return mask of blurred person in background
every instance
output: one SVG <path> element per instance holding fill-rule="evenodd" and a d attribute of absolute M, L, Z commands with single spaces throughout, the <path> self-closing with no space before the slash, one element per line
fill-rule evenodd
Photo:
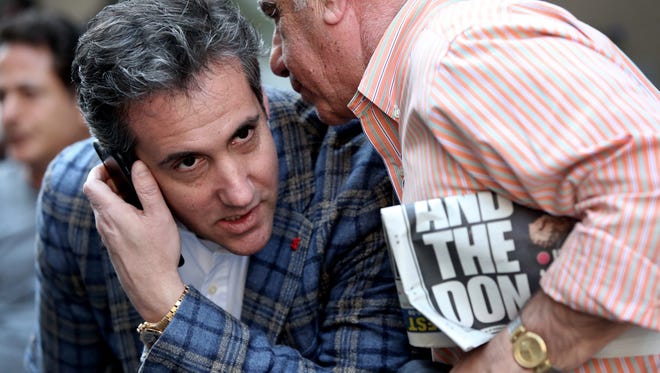
<path fill-rule="evenodd" d="M 27 10 L 35 7 L 36 5 L 34 0 L 0 0 L 0 19 L 8 18 L 13 17 Z"/>
<path fill-rule="evenodd" d="M 70 68 L 80 30 L 74 23 L 59 15 L 36 10 L 29 10 L 3 19 L 0 23 L 0 106 L 3 141 L 5 145 L 5 157 L 0 163 L 0 267 L 0 359 L 3 371 L 14 372 L 21 370 L 22 359 L 34 321 L 34 253 L 37 194 L 47 165 L 65 146 L 89 136 L 89 132 L 79 111 L 71 84 Z"/>

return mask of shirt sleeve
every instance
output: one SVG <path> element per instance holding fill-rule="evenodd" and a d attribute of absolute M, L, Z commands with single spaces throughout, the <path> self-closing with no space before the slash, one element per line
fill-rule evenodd
<path fill-rule="evenodd" d="M 535 9 L 530 5 L 508 9 L 503 21 L 490 23 L 483 19 L 455 34 L 441 50 L 432 48 L 439 35 L 429 32 L 423 35 L 412 56 L 412 65 L 421 66 L 426 78 L 413 69 L 407 83 L 424 87 L 425 92 L 409 99 L 413 114 L 418 112 L 444 154 L 435 177 L 448 181 L 446 192 L 490 189 L 522 204 L 554 214 L 574 217 L 580 220 L 563 245 L 558 257 L 541 280 L 542 289 L 552 298 L 575 309 L 613 320 L 628 322 L 660 331 L 660 176 L 660 101 L 658 91 L 622 52 L 601 34 L 557 9 Z M 407 182 L 426 171 L 414 169 L 415 164 L 425 164 L 424 160 L 411 158 L 405 165 L 411 165 L 411 173 L 406 175 Z M 413 139 L 404 144 L 413 148 Z"/>

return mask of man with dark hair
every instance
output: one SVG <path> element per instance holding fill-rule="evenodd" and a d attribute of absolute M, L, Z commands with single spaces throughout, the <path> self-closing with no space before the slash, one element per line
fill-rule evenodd
<path fill-rule="evenodd" d="M 0 104 L 2 135 L 6 158 L 0 161 L 0 266 L 0 359 L 3 363 L 3 370 L 16 372 L 20 364 L 34 318 L 34 261 L 35 213 L 37 193 L 48 164 L 65 146 L 89 136 L 88 130 L 78 109 L 71 81 L 70 71 L 79 31 L 74 23 L 60 15 L 33 10 L 3 19 L 0 23 Z"/>
<path fill-rule="evenodd" d="M 38 243 L 39 297 L 39 331 L 31 353 L 32 369 L 84 371 L 244 371 L 248 372 L 343 371 L 394 371 L 408 360 L 409 349 L 380 222 L 380 208 L 393 203 L 393 194 L 382 163 L 355 122 L 331 128 L 318 121 L 313 109 L 292 92 L 262 91 L 257 57 L 263 47 L 257 33 L 229 1 L 128 0 L 106 7 L 93 19 L 79 43 L 74 68 L 80 106 L 94 136 L 107 151 L 125 159 L 136 158 L 131 177 L 142 208 L 125 203 L 115 191 L 117 186 L 92 149 L 91 141 L 78 143 L 64 151 L 51 165 L 42 190 Z"/>

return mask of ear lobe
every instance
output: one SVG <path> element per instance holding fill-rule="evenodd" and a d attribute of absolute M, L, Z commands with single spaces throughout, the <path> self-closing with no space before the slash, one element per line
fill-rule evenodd
<path fill-rule="evenodd" d="M 332 25 L 339 23 L 343 17 L 345 13 L 346 9 L 348 0 L 326 0 L 323 6 L 323 19 L 327 24 Z"/>

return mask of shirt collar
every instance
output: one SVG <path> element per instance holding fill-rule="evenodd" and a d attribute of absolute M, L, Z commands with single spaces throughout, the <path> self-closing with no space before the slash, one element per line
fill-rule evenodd
<path fill-rule="evenodd" d="M 401 76 L 396 73 L 402 71 L 401 67 L 406 61 L 407 52 L 410 47 L 409 39 L 415 34 L 415 29 L 420 26 L 416 20 L 424 13 L 424 9 L 428 4 L 430 0 L 411 0 L 406 2 L 389 25 L 378 44 L 364 73 L 357 92 L 349 103 L 349 107 L 359 118 L 359 113 L 366 109 L 365 100 L 369 101 L 380 108 L 384 113 L 394 120 L 398 122 L 398 108 L 396 100 L 400 93 L 401 85 Z"/>

